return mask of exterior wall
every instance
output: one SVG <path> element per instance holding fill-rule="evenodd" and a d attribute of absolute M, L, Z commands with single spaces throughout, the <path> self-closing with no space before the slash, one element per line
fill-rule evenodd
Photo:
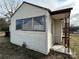
<path fill-rule="evenodd" d="M 47 27 L 47 36 L 48 42 L 47 40 L 48 44 L 48 51 L 49 53 L 51 48 L 53 44 L 52 40 L 53 42 L 52 31 L 51 32 L 52 24 L 51 26 L 52 22 L 53 19 L 50 18 L 52 17 L 48 14 L 49 17 L 47 17 L 47 25 L 46 23 Z"/>
<path fill-rule="evenodd" d="M 51 29 L 52 41 L 52 45 L 54 45 L 55 41 L 55 22 L 53 18 L 52 19 Z"/>
<path fill-rule="evenodd" d="M 46 39 L 50 39 L 51 35 L 50 36 L 51 32 L 50 34 L 50 24 L 49 26 L 50 22 L 49 20 L 48 22 L 49 18 L 48 19 L 49 14 L 48 11 L 35 7 L 27 4 L 23 4 L 21 7 L 15 14 L 12 18 L 10 27 L 11 37 L 11 42 L 18 45 L 22 46 L 23 42 L 25 42 L 27 46 L 27 48 L 32 49 L 39 52 L 46 54 L 48 54 L 49 50 L 48 49 L 50 48 L 51 44 L 48 43 L 51 41 Z M 49 29 L 46 29 L 46 32 L 40 32 L 32 31 L 28 31 L 16 30 L 16 20 L 19 19 L 33 17 L 37 16 L 41 16 L 42 15 L 46 15 L 46 28 L 49 28 Z M 48 34 L 48 38 L 47 36 Z"/>
<path fill-rule="evenodd" d="M 63 34 L 64 29 L 63 29 L 65 25 L 64 22 L 66 21 L 64 20 L 65 19 L 61 20 L 61 37 L 64 37 L 64 32 Z"/>

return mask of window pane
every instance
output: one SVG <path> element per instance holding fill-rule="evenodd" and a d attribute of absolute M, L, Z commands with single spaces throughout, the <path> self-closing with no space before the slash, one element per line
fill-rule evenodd
<path fill-rule="evenodd" d="M 22 20 L 16 20 L 16 29 L 22 29 L 22 22 L 23 24 Z"/>
<path fill-rule="evenodd" d="M 32 30 L 32 18 L 27 18 L 22 20 L 24 21 L 23 24 L 23 28 L 21 29 L 26 30 Z"/>
<path fill-rule="evenodd" d="M 34 30 L 44 31 L 45 29 L 45 16 L 40 16 L 38 17 L 34 17 L 34 28 L 33 26 Z"/>

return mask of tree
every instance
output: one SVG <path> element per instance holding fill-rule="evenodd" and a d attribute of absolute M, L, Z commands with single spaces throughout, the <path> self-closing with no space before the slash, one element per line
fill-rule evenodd
<path fill-rule="evenodd" d="M 70 29 L 71 34 L 72 33 L 77 31 L 78 29 L 79 31 L 79 26 L 71 26 Z"/>
<path fill-rule="evenodd" d="M 5 18 L 9 19 L 8 20 L 8 26 L 10 23 L 11 17 L 12 15 L 20 5 L 23 1 L 24 0 L 0 0 L 1 4 L 0 2 L 0 15 L 5 16 Z M 9 25 L 8 27 L 4 27 L 4 26 L 0 29 L 3 31 L 7 31 L 9 32 L 5 32 L 7 37 L 8 36 L 10 35 L 9 30 Z M 4 22 L 3 25 L 5 24 Z M 0 22 L 2 23 L 2 21 Z M 3 24 L 1 24 L 1 25 L 2 25 Z"/>
<path fill-rule="evenodd" d="M 0 18 L 0 31 L 9 31 L 8 25 L 6 21 L 5 22 L 5 18 Z"/>
<path fill-rule="evenodd" d="M 4 16 L 8 18 L 9 21 L 12 15 L 15 11 L 20 5 L 23 1 L 24 0 L 1 0 L 0 7 L 0 13 L 3 17 Z"/>

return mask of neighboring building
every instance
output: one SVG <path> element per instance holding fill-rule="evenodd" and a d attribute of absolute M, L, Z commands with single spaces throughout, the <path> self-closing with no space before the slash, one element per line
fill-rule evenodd
<path fill-rule="evenodd" d="M 24 2 L 22 4 L 15 12 L 12 16 L 11 21 L 10 29 L 11 35 L 11 42 L 17 45 L 23 46 L 21 45 L 24 43 L 25 43 L 27 47 L 28 48 L 42 53 L 47 54 L 51 51 L 50 50 L 55 43 L 61 44 L 63 35 L 63 25 L 65 20 L 63 19 L 68 18 L 69 20 L 69 16 L 72 8 L 68 8 L 54 11 L 52 11 L 49 9 L 35 5 L 30 3 Z"/>

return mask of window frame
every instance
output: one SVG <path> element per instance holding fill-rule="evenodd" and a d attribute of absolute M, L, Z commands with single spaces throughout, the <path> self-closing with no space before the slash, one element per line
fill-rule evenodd
<path fill-rule="evenodd" d="M 22 20 L 22 29 L 15 29 L 17 30 L 28 31 L 32 31 L 41 32 L 45 32 L 46 30 L 46 15 L 43 15 L 39 16 L 35 16 L 38 17 L 42 17 L 40 16 L 45 17 L 44 18 L 44 23 L 43 27 L 44 25 L 44 30 L 34 30 L 34 18 L 36 17 L 30 17 L 28 18 L 32 18 L 32 29 L 30 30 L 23 30 L 24 19 L 25 19 L 27 18 L 22 19 L 18 19 L 18 20 Z M 17 20 L 16 19 L 16 21 L 17 21 Z M 17 24 L 16 25 L 17 27 Z"/>

